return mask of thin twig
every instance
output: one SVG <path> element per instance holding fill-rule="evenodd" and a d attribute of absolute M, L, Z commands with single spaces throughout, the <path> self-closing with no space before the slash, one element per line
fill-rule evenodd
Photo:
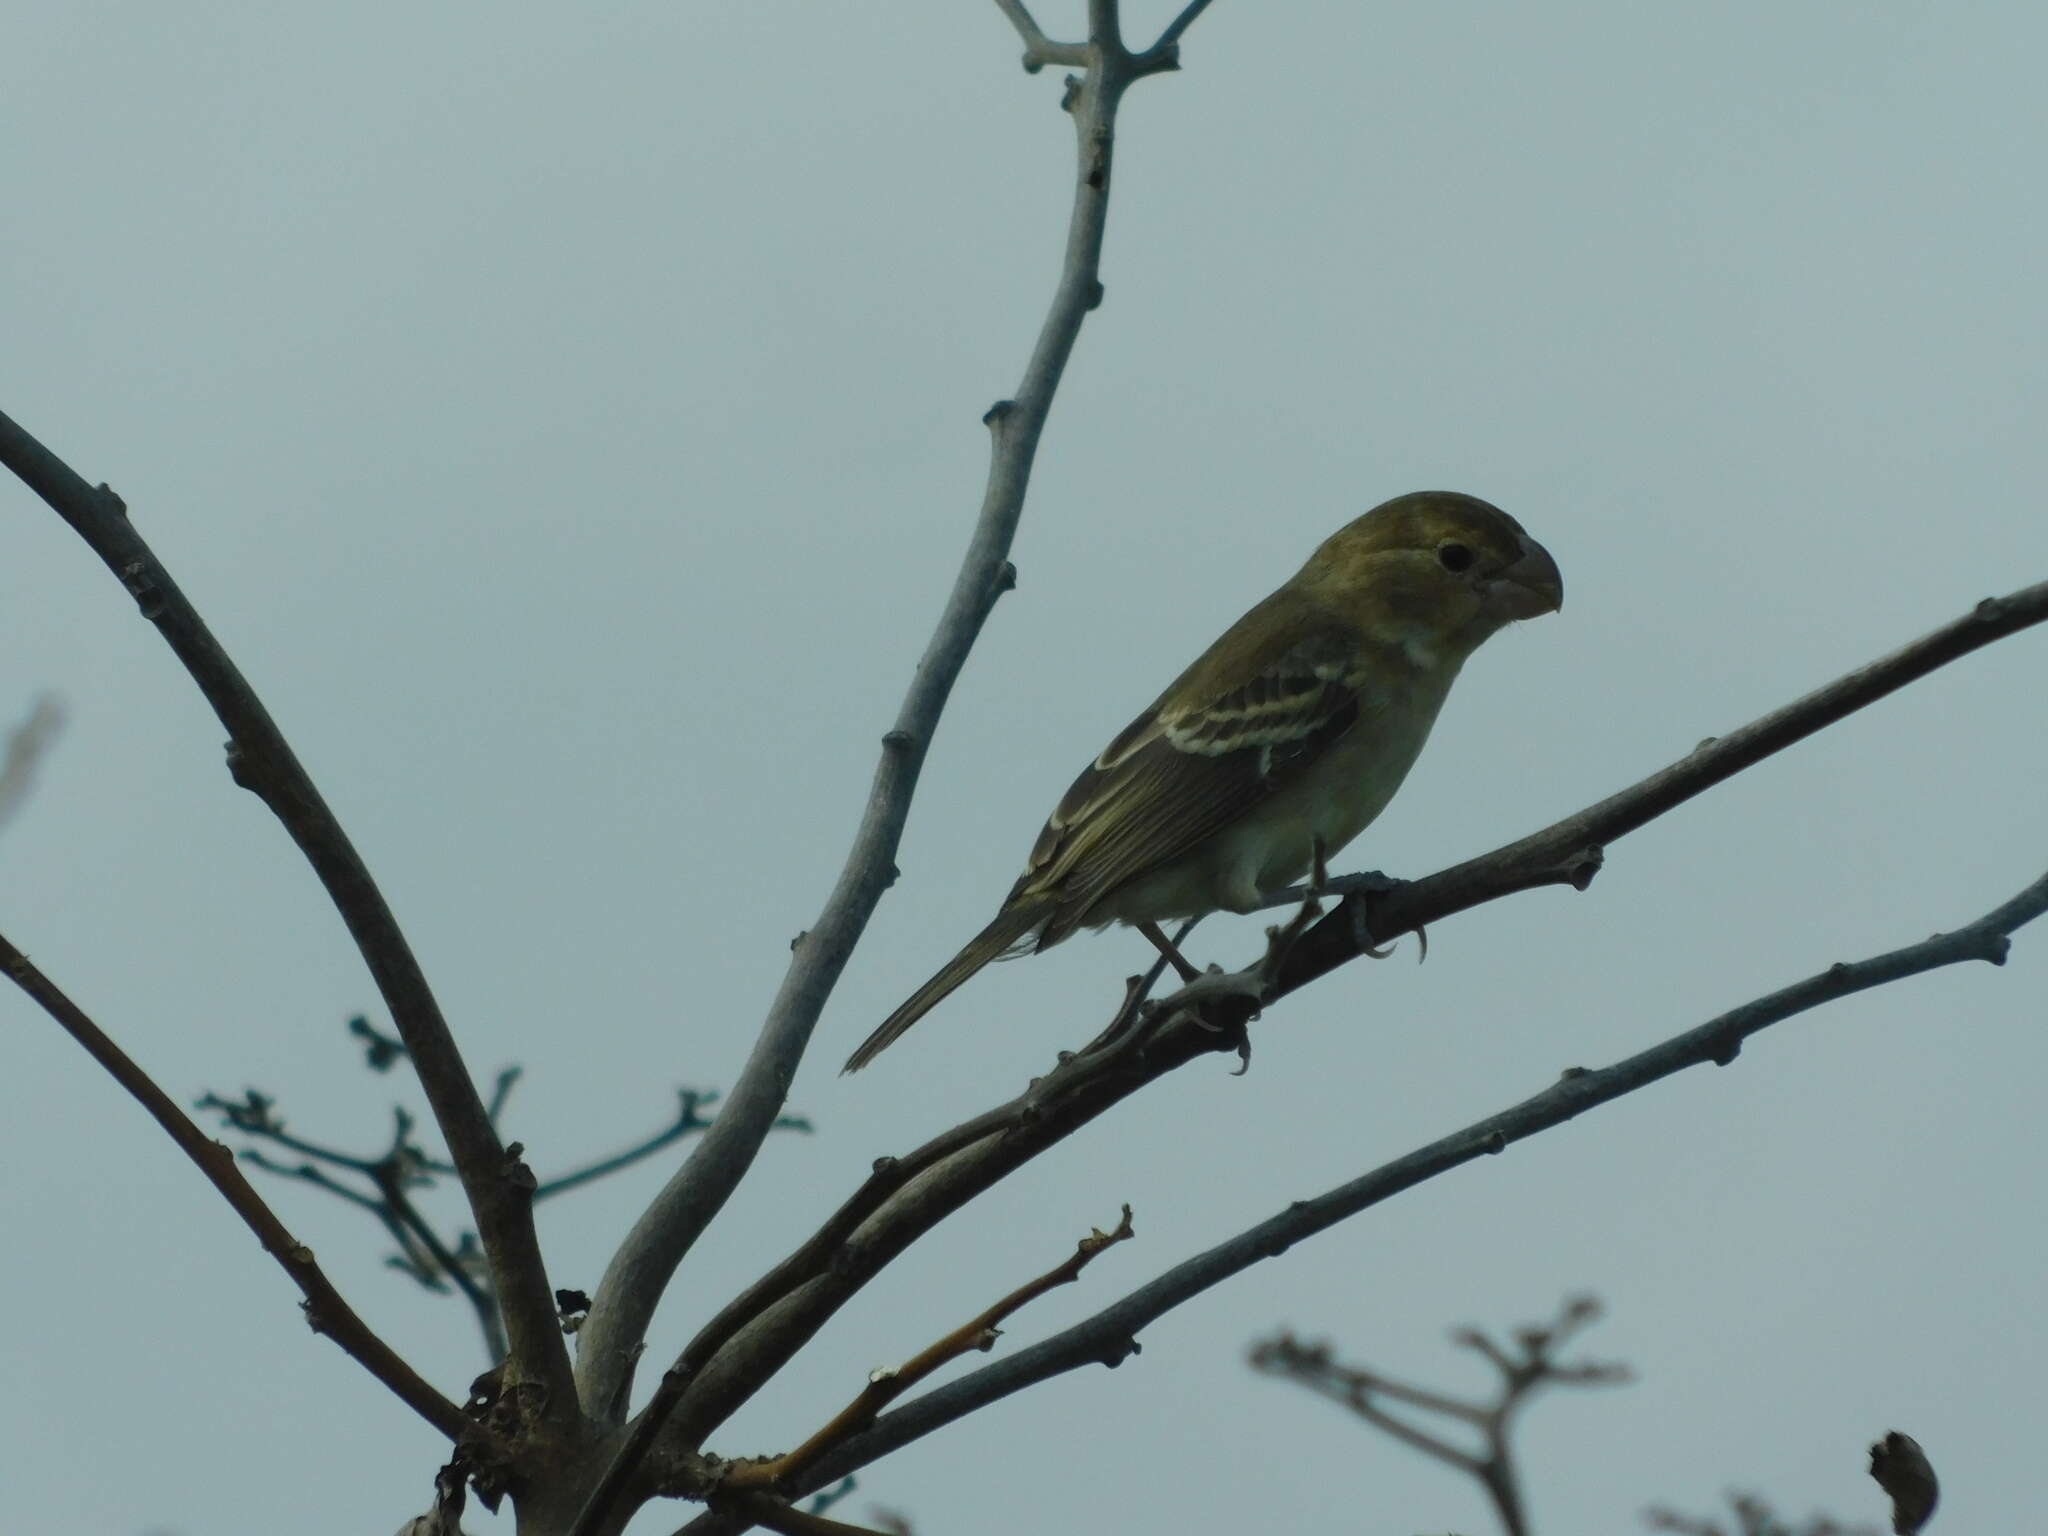
<path fill-rule="evenodd" d="M 488 1276 L 482 1283 L 447 1245 L 406 1195 L 403 1157 L 395 1153 L 392 1158 L 373 1171 L 373 1177 L 386 1206 L 401 1227 L 428 1254 L 439 1271 L 445 1275 L 470 1303 L 482 1334 L 487 1363 L 495 1364 L 506 1356 L 507 1344 L 501 1309 L 494 1293 L 489 1289 Z"/>
<path fill-rule="evenodd" d="M 511 1093 L 523 1075 L 523 1069 L 516 1065 L 503 1068 L 497 1073 L 491 1095 L 486 1106 L 486 1114 L 495 1129 L 498 1125 Z"/>
<path fill-rule="evenodd" d="M 896 1408 L 820 1462 L 799 1482 L 822 1485 L 1003 1397 L 1089 1363 L 1115 1364 L 1136 1349 L 1136 1333 L 1168 1311 L 1292 1245 L 1448 1171 L 1550 1129 L 1691 1067 L 1732 1062 L 1747 1037 L 1808 1010 L 1902 978 L 1973 960 L 2002 964 L 2012 933 L 2048 911 L 2048 874 L 1964 928 L 1860 961 L 1838 965 L 1737 1008 L 1602 1070 L 1571 1069 L 1555 1084 L 1507 1110 L 1478 1121 L 1310 1200 L 1302 1201 L 1180 1264 L 1079 1324 Z M 685 1528 L 702 1534 L 725 1528 L 700 1519 Z"/>
<path fill-rule="evenodd" d="M 1152 53 L 1175 47 L 1179 39 L 1208 6 L 1212 0 L 1190 0 L 1173 22 L 1166 27 L 1152 49 L 1146 51 Z"/>
<path fill-rule="evenodd" d="M 576 1402 L 566 1345 L 558 1326 L 530 1207 L 531 1174 L 500 1142 L 416 957 L 366 866 L 255 692 L 130 520 L 124 503 L 108 486 L 91 486 L 11 419 L 0 414 L 0 460 L 51 506 L 114 573 L 177 655 L 229 733 L 229 767 L 237 782 L 257 794 L 279 819 L 314 869 L 356 943 L 403 1040 L 453 1157 L 484 1243 L 520 1370 L 547 1390 L 546 1415 L 560 1427 L 575 1419 Z"/>
<path fill-rule="evenodd" d="M 306 1157 L 366 1175 L 373 1173 L 381 1159 L 362 1157 L 306 1140 L 286 1131 L 284 1120 L 275 1114 L 275 1099 L 253 1088 L 246 1090 L 242 1100 L 227 1100 L 210 1091 L 195 1102 L 195 1108 L 218 1113 L 229 1127 L 245 1135 L 264 1139 Z"/>
<path fill-rule="evenodd" d="M 717 1095 L 696 1089 L 678 1089 L 678 1110 L 675 1118 L 667 1127 L 638 1143 L 610 1156 L 540 1183 L 533 1192 L 536 1202 L 574 1189 L 631 1165 L 693 1132 L 705 1129 L 713 1122 L 700 1115 L 701 1105 Z"/>
<path fill-rule="evenodd" d="M 313 1163 L 305 1163 L 294 1166 L 272 1159 L 257 1148 L 244 1148 L 237 1154 L 240 1161 L 280 1176 L 308 1183 L 349 1203 L 357 1205 L 388 1220 L 390 1216 L 381 1199 L 350 1188 Z"/>
<path fill-rule="evenodd" d="M 6 939 L 0 936 L 0 969 L 77 1041 L 114 1080 L 143 1106 L 224 1198 L 302 1293 L 307 1320 L 316 1332 L 327 1335 L 420 1416 L 453 1440 L 472 1428 L 459 1407 L 438 1393 L 361 1320 L 319 1268 L 311 1250 L 292 1236 L 242 1174 L 230 1149 L 208 1137 L 154 1081 L 52 982 Z"/>
<path fill-rule="evenodd" d="M 1037 73 L 1048 64 L 1084 69 L 1089 63 L 1086 44 L 1056 43 L 1044 33 L 1021 0 L 996 0 L 998 7 L 1014 26 L 1025 44 L 1023 67 L 1028 73 Z"/>
<path fill-rule="evenodd" d="M 881 1532 L 869 1527 L 857 1526 L 798 1508 L 761 1493 L 746 1493 L 721 1501 L 749 1522 L 788 1536 L 884 1536 Z"/>
<path fill-rule="evenodd" d="M 488 1362 L 503 1360 L 508 1347 L 499 1308 L 486 1279 L 482 1282 L 431 1226 L 406 1193 L 408 1185 L 433 1183 L 426 1170 L 454 1171 L 446 1165 L 432 1165 L 412 1139 L 414 1120 L 404 1109 L 395 1109 L 393 1144 L 380 1156 L 366 1159 L 288 1133 L 271 1097 L 250 1088 L 242 1101 L 230 1101 L 209 1092 L 198 1101 L 198 1107 L 218 1112 L 233 1129 L 361 1176 L 376 1190 L 374 1198 L 352 1190 L 311 1163 L 294 1168 L 276 1163 L 255 1150 L 245 1151 L 244 1158 L 257 1166 L 310 1183 L 373 1212 L 401 1249 L 400 1267 L 431 1290 L 446 1291 L 443 1277 L 470 1302 L 478 1321 Z"/>
<path fill-rule="evenodd" d="M 727 1476 L 725 1487 L 772 1490 L 801 1476 L 806 1469 L 843 1442 L 870 1425 L 888 1403 L 952 1361 L 972 1352 L 993 1349 L 1002 1323 L 1028 1303 L 1060 1285 L 1073 1283 L 1100 1252 L 1133 1236 L 1131 1207 L 1125 1204 L 1117 1227 L 1107 1233 L 1097 1228 L 1077 1243 L 1076 1251 L 1056 1267 L 1022 1285 L 966 1323 L 956 1327 L 896 1369 L 874 1372 L 852 1402 L 802 1445 L 781 1457 L 738 1465 Z"/>

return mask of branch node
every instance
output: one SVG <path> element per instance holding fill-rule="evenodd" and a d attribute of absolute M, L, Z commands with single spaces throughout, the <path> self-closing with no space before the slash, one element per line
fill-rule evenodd
<path fill-rule="evenodd" d="M 1015 400 L 1005 398 L 995 401 L 981 418 L 982 424 L 996 430 L 1008 419 L 1015 409 Z"/>
<path fill-rule="evenodd" d="M 789 947 L 792 953 L 796 952 L 809 938 L 809 929 L 798 931 L 789 942 Z"/>
<path fill-rule="evenodd" d="M 538 1187 L 538 1180 L 523 1159 L 523 1143 L 513 1142 L 504 1149 L 504 1156 L 499 1166 L 499 1178 L 516 1189 L 529 1194 Z"/>
<path fill-rule="evenodd" d="M 145 562 L 137 559 L 122 566 L 120 576 L 124 586 L 134 598 L 143 617 L 153 622 L 160 618 L 164 612 L 167 601 L 160 587 L 151 575 Z"/>
<path fill-rule="evenodd" d="M 102 482 L 95 489 L 95 493 L 101 500 L 104 510 L 110 514 L 126 520 L 128 513 L 128 509 L 123 498 L 106 483 Z"/>
<path fill-rule="evenodd" d="M 1014 562 L 1005 560 L 996 573 L 993 584 L 994 591 L 999 594 L 1013 590 L 1017 587 L 1018 572 Z"/>
<path fill-rule="evenodd" d="M 883 746 L 892 752 L 900 753 L 909 750 L 915 743 L 915 737 L 911 732 L 899 728 L 888 731 L 882 738 Z"/>
<path fill-rule="evenodd" d="M 1482 1148 L 1486 1155 L 1498 1155 L 1506 1149 L 1508 1142 L 1504 1132 L 1497 1128 L 1487 1131 L 1482 1141 Z"/>
<path fill-rule="evenodd" d="M 1090 311 L 1099 308 L 1104 299 L 1106 291 L 1104 284 L 1099 279 L 1091 284 L 1085 300 L 1085 307 Z"/>
<path fill-rule="evenodd" d="M 1126 1337 L 1116 1341 L 1108 1347 L 1100 1357 L 1100 1362 L 1104 1367 L 1112 1370 L 1118 1368 L 1124 1360 L 1142 1353 L 1142 1344 L 1134 1337 Z"/>
<path fill-rule="evenodd" d="M 1567 865 L 1569 882 L 1579 893 L 1587 890 L 1604 865 L 1604 847 L 1599 844 L 1591 844 L 1584 849 Z"/>

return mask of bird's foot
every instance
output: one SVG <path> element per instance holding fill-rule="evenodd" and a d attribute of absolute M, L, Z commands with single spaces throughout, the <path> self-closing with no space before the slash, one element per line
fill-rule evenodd
<path fill-rule="evenodd" d="M 1273 988 L 1263 961 L 1245 969 L 1227 972 L 1213 965 L 1204 973 L 1144 1010 L 1151 1027 L 1145 1032 L 1148 1036 L 1183 1014 L 1199 1029 L 1228 1037 L 1226 1044 L 1239 1055 L 1241 1064 L 1234 1076 L 1248 1071 L 1251 1047 L 1247 1024 L 1258 1015 Z M 1230 1023 L 1215 1023 L 1204 1011 L 1207 1005 L 1218 1001 L 1249 1002 L 1252 1007 L 1241 1017 L 1234 1017 Z"/>
<path fill-rule="evenodd" d="M 1312 869 L 1309 880 L 1302 884 L 1279 888 L 1268 895 L 1252 910 L 1262 910 L 1291 906 L 1311 897 L 1343 897 L 1356 894 L 1365 895 L 1385 894 L 1411 883 L 1378 871 L 1368 871 L 1332 876 L 1325 870 Z"/>
<path fill-rule="evenodd" d="M 1327 881 L 1323 888 L 1324 893 L 1343 897 L 1385 895 L 1412 883 L 1374 870 L 1336 877 Z M 1353 935 L 1363 953 L 1374 959 L 1384 959 L 1394 952 L 1395 944 L 1392 939 L 1380 945 L 1368 926 L 1366 901 L 1351 902 Z M 1428 944 L 1426 930 L 1419 925 L 1414 930 L 1418 939 L 1418 963 L 1426 959 Z"/>
<path fill-rule="evenodd" d="M 1329 876 L 1321 864 L 1320 850 L 1317 850 L 1315 865 L 1308 883 L 1276 890 L 1260 904 L 1261 910 L 1303 903 L 1318 897 L 1365 897 L 1388 894 L 1412 882 L 1375 871 L 1365 871 L 1339 876 Z M 1373 958 L 1385 958 L 1393 952 L 1393 943 L 1378 944 L 1367 923 L 1366 902 L 1351 902 L 1353 934 L 1362 951 Z M 1427 933 L 1418 925 L 1419 959 L 1427 959 Z"/>

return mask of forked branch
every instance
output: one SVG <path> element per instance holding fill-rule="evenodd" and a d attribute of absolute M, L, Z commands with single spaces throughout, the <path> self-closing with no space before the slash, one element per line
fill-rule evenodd
<path fill-rule="evenodd" d="M 1135 1349 L 1137 1332 L 1177 1306 L 1295 1244 L 1450 1170 L 1495 1153 L 1694 1066 L 1732 1063 L 1745 1039 L 1783 1020 L 1855 993 L 1945 966 L 1980 960 L 2002 965 L 2013 933 L 2048 911 L 2048 873 L 2012 898 L 1963 928 L 1856 962 L 1843 963 L 1729 1011 L 1613 1065 L 1595 1070 L 1569 1069 L 1558 1082 L 1501 1113 L 1491 1115 L 1310 1200 L 1299 1201 L 1239 1234 L 1181 1263 L 1086 1320 L 893 1409 L 811 1469 L 791 1493 L 822 1485 L 1014 1392 L 1088 1364 L 1114 1364 Z M 702 1515 L 687 1528 L 696 1536 L 729 1528 Z"/>
<path fill-rule="evenodd" d="M 256 693 L 131 521 L 124 502 L 107 486 L 93 487 L 7 416 L 0 414 L 0 459 L 72 527 L 121 582 L 181 661 L 229 733 L 228 756 L 231 774 L 271 809 L 307 858 L 358 946 L 409 1052 L 458 1170 L 490 1263 L 518 1370 L 546 1388 L 547 1416 L 559 1425 L 574 1417 L 575 1401 L 566 1346 L 558 1328 L 530 1209 L 530 1175 L 500 1142 L 422 970 L 369 871 Z"/>
<path fill-rule="evenodd" d="M 875 1372 L 853 1401 L 800 1447 L 782 1456 L 738 1465 L 726 1476 L 726 1488 L 775 1490 L 793 1481 L 831 1450 L 871 1424 L 885 1406 L 947 1364 L 971 1352 L 991 1350 L 1000 1334 L 1000 1325 L 1029 1302 L 1059 1286 L 1074 1282 L 1100 1252 L 1133 1236 L 1131 1207 L 1124 1205 L 1118 1226 L 1106 1233 L 1097 1228 L 1078 1242 L 1075 1253 L 1056 1267 L 1024 1284 L 972 1319 L 949 1332 L 899 1367 Z"/>
<path fill-rule="evenodd" d="M 1486 1399 L 1464 1399 L 1405 1383 L 1370 1369 L 1339 1364 L 1326 1344 L 1305 1344 L 1285 1332 L 1254 1346 L 1249 1357 L 1254 1370 L 1288 1379 L 1342 1403 L 1384 1433 L 1478 1481 L 1486 1493 L 1509 1536 L 1528 1536 L 1529 1525 L 1510 1435 L 1516 1415 L 1534 1393 L 1547 1385 L 1612 1385 L 1631 1379 L 1625 1366 L 1593 1362 L 1562 1363 L 1557 1352 L 1601 1313 L 1597 1302 L 1588 1296 L 1568 1300 L 1553 1323 L 1518 1328 L 1505 1346 L 1477 1329 L 1459 1330 L 1453 1340 L 1483 1356 L 1499 1374 L 1496 1392 Z M 1431 1419 L 1456 1421 L 1476 1434 L 1477 1448 L 1468 1448 L 1434 1428 Z"/>
<path fill-rule="evenodd" d="M 1058 61 L 1087 72 L 1069 83 L 1065 104 L 1076 133 L 1076 176 L 1063 263 L 1052 301 L 1016 393 L 987 411 L 991 456 L 981 508 L 948 601 L 882 747 L 868 802 L 841 873 L 819 916 L 795 944 L 793 958 L 744 1068 L 717 1120 L 630 1233 L 607 1269 L 581 1337 L 578 1366 L 584 1401 L 599 1418 L 622 1418 L 638 1347 L 673 1271 L 749 1169 L 780 1108 L 815 1024 L 869 918 L 896 874 L 894 860 L 925 756 L 951 689 L 997 598 L 1016 581 L 1008 558 L 1038 446 L 1057 387 L 1087 314 L 1103 300 L 1099 271 L 1109 197 L 1116 116 L 1123 93 L 1136 78 L 1174 66 L 1179 38 L 1207 3 L 1187 6 L 1155 47 L 1137 55 L 1123 45 L 1114 0 L 1091 0 L 1089 41 L 1057 45 L 1046 38 L 1019 0 L 999 1 L 1027 44 L 1026 66 Z M 673 1371 L 648 1406 L 657 1423 L 673 1403 Z"/>

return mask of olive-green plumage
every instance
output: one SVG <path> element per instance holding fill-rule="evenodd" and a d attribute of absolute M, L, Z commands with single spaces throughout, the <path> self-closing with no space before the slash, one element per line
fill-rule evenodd
<path fill-rule="evenodd" d="M 1333 854 L 1383 811 L 1412 765 L 1459 670 L 1478 645 L 1506 623 L 1556 610 L 1562 583 L 1553 558 L 1508 515 L 1473 496 L 1421 491 L 1384 503 L 1330 536 L 1295 576 L 1232 625 L 1076 779 L 1040 834 L 1023 872 L 993 920 L 863 1043 L 844 1068 L 857 1071 L 981 967 L 1007 952 L 1045 949 L 1084 926 L 1163 921 L 1223 910 L 1249 911 L 1308 872 L 1316 843 Z"/>

